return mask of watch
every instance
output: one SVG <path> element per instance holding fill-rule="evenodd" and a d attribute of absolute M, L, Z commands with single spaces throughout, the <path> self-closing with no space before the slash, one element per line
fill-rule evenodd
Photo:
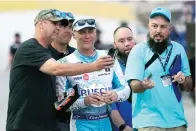
<path fill-rule="evenodd" d="M 119 130 L 122 131 L 124 130 L 127 125 L 125 124 L 123 124 L 119 126 Z"/>

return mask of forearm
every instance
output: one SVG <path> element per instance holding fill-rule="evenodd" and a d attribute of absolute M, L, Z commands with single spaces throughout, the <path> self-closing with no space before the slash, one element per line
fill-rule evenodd
<path fill-rule="evenodd" d="M 54 73 L 55 75 L 62 76 L 72 76 L 81 74 L 95 71 L 97 70 L 93 63 L 85 64 L 78 64 L 80 63 L 76 64 L 63 64 L 59 63 L 56 67 Z"/>
<path fill-rule="evenodd" d="M 54 59 L 50 59 L 48 60 L 40 67 L 40 71 L 41 71 L 48 74 L 58 76 L 72 76 L 81 74 L 91 72 L 98 70 L 98 68 L 96 64 L 96 63 L 83 64 L 79 63 L 75 64 L 70 64 L 66 63 L 66 60 L 58 62 L 57 63 Z"/>
<path fill-rule="evenodd" d="M 141 93 L 145 91 L 146 90 L 142 85 L 142 81 L 136 80 L 132 80 L 130 84 L 131 88 L 132 88 L 132 92 L 137 93 Z"/>
<path fill-rule="evenodd" d="M 11 65 L 13 61 L 14 56 L 11 54 L 9 54 L 9 64 Z"/>
<path fill-rule="evenodd" d="M 121 116 L 118 110 L 112 110 L 111 113 L 111 117 L 114 124 L 118 127 L 123 124 L 125 123 L 125 122 Z"/>
<path fill-rule="evenodd" d="M 183 89 L 188 92 L 189 91 L 193 90 L 192 89 L 192 80 L 191 76 L 187 76 L 186 78 L 185 76 L 185 81 L 182 85 Z"/>
<path fill-rule="evenodd" d="M 120 89 L 117 89 L 113 90 L 117 93 L 118 97 L 118 102 L 120 102 L 124 101 L 128 99 L 131 91 L 128 85 L 129 84 L 125 84 L 125 85 L 119 88 Z"/>

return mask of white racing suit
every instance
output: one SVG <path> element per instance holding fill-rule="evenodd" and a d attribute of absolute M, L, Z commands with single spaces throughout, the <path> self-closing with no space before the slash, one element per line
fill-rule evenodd
<path fill-rule="evenodd" d="M 118 97 L 118 102 L 121 102 L 129 98 L 130 93 L 130 89 L 126 82 L 122 71 L 120 65 L 116 59 L 114 66 L 111 68 L 105 69 L 98 71 L 83 74 L 74 76 L 59 76 L 58 75 L 56 84 L 57 88 L 57 96 L 63 92 L 64 92 L 70 88 L 71 88 L 76 84 L 80 85 L 79 86 L 78 92 L 81 96 L 80 97 L 68 110 L 72 112 L 70 124 L 70 130 L 73 131 L 112 131 L 111 125 L 108 116 L 107 106 L 106 104 L 98 107 L 93 105 L 87 107 L 84 103 L 84 97 L 85 97 L 92 93 L 101 93 L 102 91 L 106 91 L 113 90 L 117 93 Z M 107 55 L 107 52 L 102 50 L 98 50 L 92 55 L 94 56 L 85 56 L 81 54 L 77 49 L 75 52 L 59 60 L 59 62 L 64 63 L 90 63 L 94 62 L 101 56 L 103 56 Z"/>

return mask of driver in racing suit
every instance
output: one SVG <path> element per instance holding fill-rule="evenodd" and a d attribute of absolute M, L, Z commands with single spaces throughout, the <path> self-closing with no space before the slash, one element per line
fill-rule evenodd
<path fill-rule="evenodd" d="M 76 100 L 73 104 L 68 110 L 72 112 L 70 124 L 70 131 L 112 131 L 111 124 L 108 116 L 107 105 L 117 101 L 121 102 L 127 99 L 130 93 L 130 89 L 125 80 L 119 63 L 115 60 L 114 66 L 110 68 L 98 71 L 75 76 L 58 76 L 56 84 L 57 88 L 57 97 L 62 99 L 61 94 L 76 85 L 77 83 L 79 87 L 78 91 L 80 98 Z M 91 63 L 96 61 L 100 57 L 107 55 L 107 52 L 103 50 L 94 50 L 94 43 L 96 39 L 96 24 L 94 19 L 90 18 L 83 18 L 81 19 L 76 19 L 72 25 L 73 29 L 74 38 L 76 39 L 78 49 L 70 55 L 63 58 L 58 61 L 64 63 Z"/>

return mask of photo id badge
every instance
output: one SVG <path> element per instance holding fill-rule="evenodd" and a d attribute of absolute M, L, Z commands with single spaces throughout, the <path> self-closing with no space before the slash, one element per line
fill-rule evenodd
<path fill-rule="evenodd" d="M 164 87 L 171 86 L 172 84 L 171 76 L 167 75 L 163 75 L 165 76 L 161 76 L 162 84 L 163 82 Z"/>

